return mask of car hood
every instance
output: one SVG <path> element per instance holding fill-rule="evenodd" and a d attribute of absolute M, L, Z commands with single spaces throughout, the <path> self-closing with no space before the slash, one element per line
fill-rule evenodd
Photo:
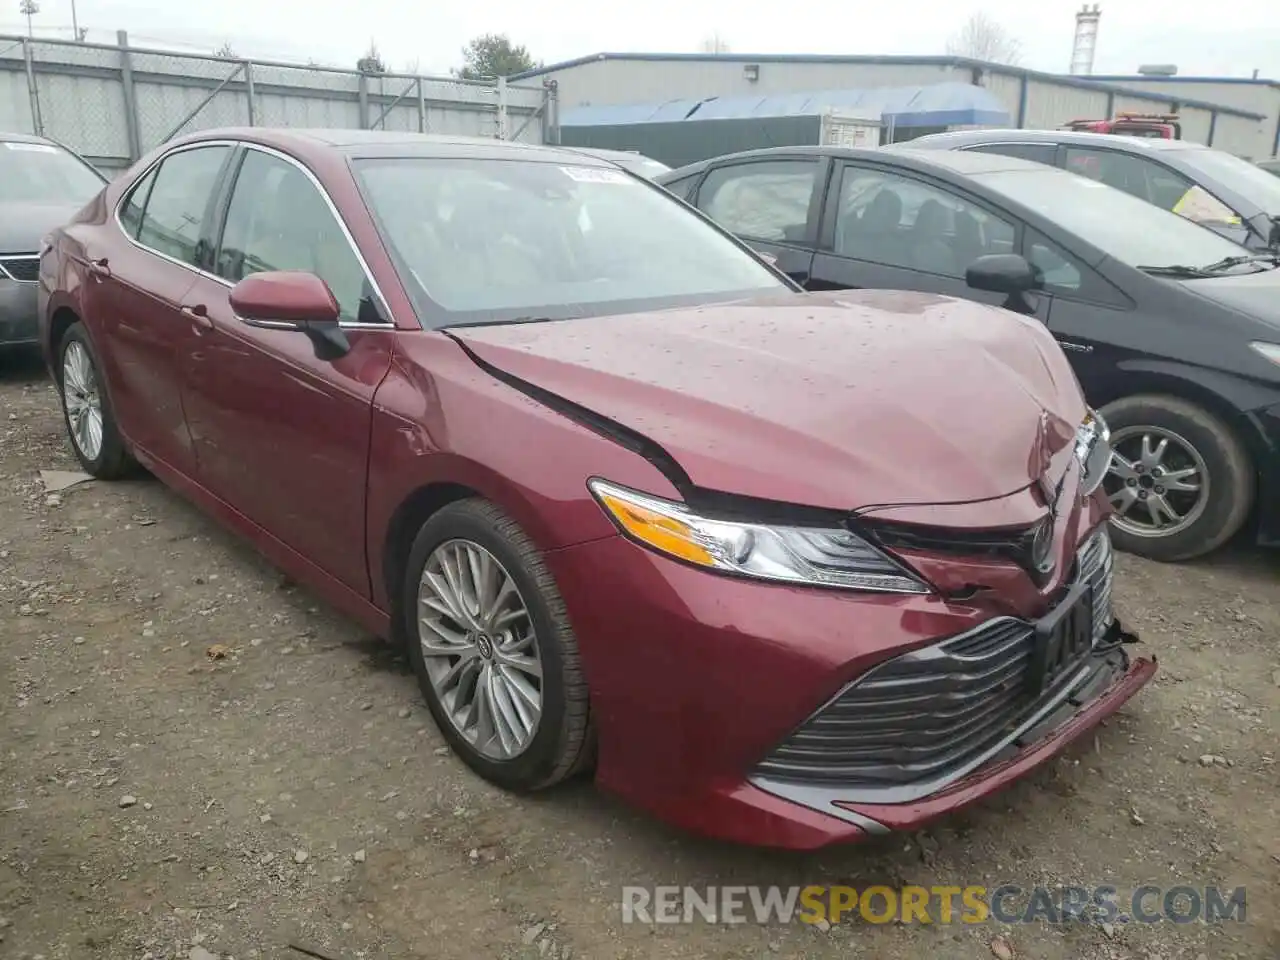
<path fill-rule="evenodd" d="M 1199 296 L 1280 328 L 1280 267 L 1245 275 L 1227 276 L 1181 281 L 1184 287 Z"/>
<path fill-rule="evenodd" d="M 1000 309 L 930 294 L 889 291 L 846 291 L 828 294 L 797 294 L 663 312 L 526 324 L 462 327 L 448 331 L 482 363 L 640 433 L 665 449 L 698 488 L 844 511 L 884 505 L 958 503 L 1005 497 L 1042 477 L 1056 454 L 1072 441 L 1086 409 L 1077 381 L 1058 345 L 1041 325 Z"/>
<path fill-rule="evenodd" d="M 50 231 L 68 222 L 85 204 L 6 203 L 0 206 L 0 254 L 26 254 L 38 252 L 43 237 Z"/>

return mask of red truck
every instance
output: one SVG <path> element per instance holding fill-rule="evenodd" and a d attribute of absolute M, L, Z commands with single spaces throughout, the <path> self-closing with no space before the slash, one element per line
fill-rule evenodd
<path fill-rule="evenodd" d="M 1158 139 L 1182 139 L 1178 114 L 1151 114 L 1119 113 L 1111 120 L 1072 120 L 1061 129 L 1067 130 L 1142 137 Z"/>

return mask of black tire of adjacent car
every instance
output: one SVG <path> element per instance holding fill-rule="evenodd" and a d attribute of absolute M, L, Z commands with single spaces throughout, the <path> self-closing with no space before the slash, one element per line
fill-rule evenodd
<path fill-rule="evenodd" d="M 78 322 L 68 328 L 62 340 L 57 346 L 57 378 L 61 405 L 69 441 L 76 456 L 85 472 L 97 479 L 110 481 L 127 477 L 135 472 L 137 465 L 127 449 L 120 434 L 104 383 L 101 363 L 82 323 Z M 95 460 L 87 458 L 75 442 L 65 399 L 65 386 L 62 382 L 66 351 L 72 343 L 80 344 L 91 360 L 101 405 L 103 438 L 101 448 Z"/>
<path fill-rule="evenodd" d="M 594 760 L 594 733 L 591 722 L 588 689 L 581 666 L 577 642 L 557 586 L 538 549 L 520 526 L 493 504 L 477 497 L 452 503 L 431 516 L 415 537 L 404 573 L 402 610 L 410 660 L 435 723 L 453 750 L 480 776 L 508 790 L 530 792 L 550 787 L 582 771 Z M 527 749 L 513 760 L 499 761 L 483 756 L 459 734 L 445 713 L 426 671 L 420 640 L 417 596 L 423 570 L 434 549 L 448 540 L 463 540 L 478 544 L 498 559 L 515 583 L 528 610 L 540 650 L 542 666 L 542 718 Z"/>
<path fill-rule="evenodd" d="M 1112 525 L 1111 535 L 1114 545 L 1123 551 L 1163 562 L 1178 562 L 1202 556 L 1220 547 L 1240 530 L 1252 508 L 1256 483 L 1255 471 L 1248 453 L 1240 439 L 1220 418 L 1192 402 L 1166 395 L 1138 395 L 1121 399 L 1106 406 L 1100 411 L 1113 433 L 1125 427 L 1142 426 L 1163 427 L 1186 439 L 1202 457 L 1209 473 L 1210 495 L 1203 514 L 1186 529 L 1165 537 L 1139 537 Z"/>

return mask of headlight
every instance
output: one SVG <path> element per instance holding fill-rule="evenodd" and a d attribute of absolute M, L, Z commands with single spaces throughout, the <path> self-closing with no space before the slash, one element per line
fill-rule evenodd
<path fill-rule="evenodd" d="M 1263 342 L 1252 342 L 1250 345 L 1253 350 L 1274 363 L 1280 364 L 1280 345 Z"/>
<path fill-rule="evenodd" d="M 1086 496 L 1094 493 L 1101 484 L 1109 469 L 1112 457 L 1109 427 L 1097 412 L 1090 409 L 1077 431 L 1075 445 L 1075 455 L 1080 464 L 1083 491 Z"/>
<path fill-rule="evenodd" d="M 846 529 L 755 524 L 700 516 L 681 503 L 644 494 L 595 478 L 587 486 L 624 534 L 641 545 L 699 567 L 776 582 L 844 588 L 866 591 L 923 594 L 930 592 L 926 586 L 883 553 Z"/>

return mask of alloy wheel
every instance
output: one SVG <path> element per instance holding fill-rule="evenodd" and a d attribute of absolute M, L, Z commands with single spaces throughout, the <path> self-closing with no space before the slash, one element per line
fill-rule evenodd
<path fill-rule="evenodd" d="M 456 539 L 443 542 L 429 555 L 421 576 L 418 593 L 418 635 L 427 676 L 445 714 L 460 736 L 486 758 L 507 762 L 523 754 L 536 734 L 542 713 L 543 689 L 540 650 L 529 610 L 513 578 L 493 554 L 472 541 Z"/>
<path fill-rule="evenodd" d="M 1114 431 L 1112 437 L 1113 457 L 1104 486 L 1114 510 L 1112 524 L 1135 537 L 1151 538 L 1172 536 L 1194 524 L 1203 513 L 1208 502 L 1210 487 L 1209 471 L 1203 457 L 1188 440 L 1168 428 L 1149 426 L 1130 426 Z"/>
<path fill-rule="evenodd" d="M 62 374 L 63 400 L 73 442 L 87 461 L 96 461 L 102 452 L 103 438 L 103 410 L 97 377 L 93 362 L 83 344 L 74 340 L 68 344 L 63 356 Z"/>

